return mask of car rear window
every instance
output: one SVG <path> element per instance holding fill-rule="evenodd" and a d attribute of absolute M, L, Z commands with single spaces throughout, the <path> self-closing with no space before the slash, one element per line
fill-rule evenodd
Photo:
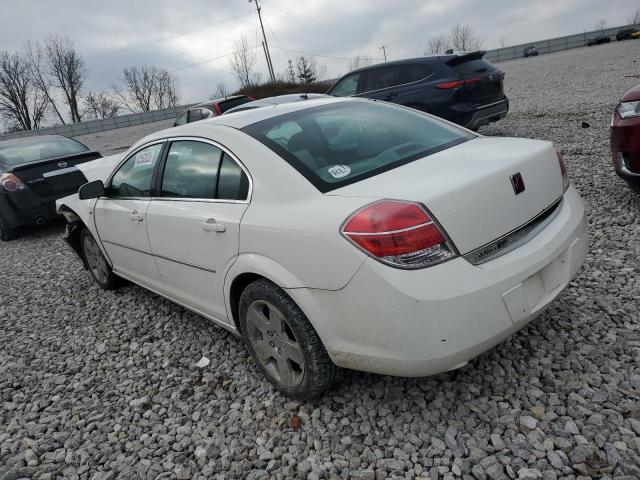
<path fill-rule="evenodd" d="M 464 75 L 487 72 L 495 69 L 495 66 L 489 62 L 483 59 L 475 59 L 461 63 L 452 68 L 456 74 Z"/>
<path fill-rule="evenodd" d="M 289 163 L 323 193 L 365 179 L 475 138 L 473 134 L 418 111 L 390 104 L 371 101 L 348 101 L 301 110 L 272 118 L 244 127 L 243 131 L 260 141 Z"/>
<path fill-rule="evenodd" d="M 223 113 L 230 109 L 243 104 L 253 101 L 250 97 L 243 97 L 239 98 L 222 101 L 219 104 L 222 113 Z"/>
<path fill-rule="evenodd" d="M 45 139 L 31 143 L 17 143 L 13 145 L 0 146 L 0 163 L 9 166 L 14 166 L 35 161 L 51 159 L 75 154 L 85 152 L 89 150 L 86 146 L 72 139 L 62 137 L 54 139 Z"/>

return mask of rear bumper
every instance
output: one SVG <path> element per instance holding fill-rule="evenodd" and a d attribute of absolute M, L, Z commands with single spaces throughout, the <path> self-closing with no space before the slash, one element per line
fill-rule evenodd
<path fill-rule="evenodd" d="M 636 189 L 640 189 L 640 118 L 636 118 L 622 119 L 616 111 L 613 117 L 610 135 L 610 142 L 613 165 L 618 175 Z"/>
<path fill-rule="evenodd" d="M 504 100 L 499 101 L 492 104 L 475 108 L 464 126 L 467 128 L 474 130 L 482 126 L 499 120 L 503 118 L 507 115 L 509 108 L 509 103 L 507 98 L 505 96 Z"/>
<path fill-rule="evenodd" d="M 57 213 L 55 209 L 55 200 L 47 201 L 42 201 L 31 192 L 27 191 L 12 192 L 0 194 L 0 214 L 8 228 L 16 228 L 30 225 L 34 225 L 57 217 Z"/>
<path fill-rule="evenodd" d="M 324 343 L 331 358 L 338 366 L 376 373 L 403 376 L 426 376 L 454 369 L 500 342 L 535 318 L 569 283 L 584 261 L 588 246 L 588 236 L 583 202 L 572 186 L 564 196 L 559 214 L 548 226 L 524 245 L 500 257 L 479 266 L 474 266 L 461 257 L 430 268 L 415 270 L 394 269 L 368 258 L 348 285 L 339 291 L 292 289 L 286 290 L 308 316 Z"/>

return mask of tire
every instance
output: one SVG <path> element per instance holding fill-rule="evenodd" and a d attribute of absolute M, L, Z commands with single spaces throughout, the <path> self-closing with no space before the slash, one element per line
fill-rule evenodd
<path fill-rule="evenodd" d="M 335 380 L 338 369 L 332 362 L 312 325 L 294 301 L 280 288 L 265 278 L 249 284 L 242 293 L 239 305 L 239 322 L 243 337 L 248 350 L 265 376 L 274 387 L 288 397 L 300 400 L 307 400 L 319 397 L 331 387 Z"/>
<path fill-rule="evenodd" d="M 9 228 L 6 224 L 4 220 L 0 216 L 0 240 L 4 241 L 8 241 L 17 238 L 19 235 L 19 230 L 14 228 Z"/>
<path fill-rule="evenodd" d="M 80 242 L 83 258 L 90 273 L 97 285 L 104 290 L 111 290 L 117 288 L 120 284 L 120 279 L 113 272 L 110 266 L 107 262 L 89 230 L 85 226 L 80 235 Z"/>

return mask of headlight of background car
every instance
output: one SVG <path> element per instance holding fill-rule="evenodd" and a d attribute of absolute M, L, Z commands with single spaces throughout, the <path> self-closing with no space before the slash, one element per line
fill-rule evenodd
<path fill-rule="evenodd" d="M 640 101 L 635 101 L 633 102 L 621 102 L 618 107 L 618 112 L 623 119 L 634 117 L 640 117 Z"/>

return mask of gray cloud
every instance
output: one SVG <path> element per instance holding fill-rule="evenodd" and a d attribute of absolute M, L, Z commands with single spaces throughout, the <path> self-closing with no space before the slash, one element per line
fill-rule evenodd
<path fill-rule="evenodd" d="M 392 2 L 377 0 L 265 0 L 262 4 L 266 30 L 276 71 L 283 72 L 289 58 L 294 59 L 301 52 L 319 55 L 317 61 L 327 66 L 327 74 L 333 77 L 345 72 L 350 57 L 368 55 L 377 59 L 382 58 L 381 44 L 388 45 L 391 59 L 421 55 L 430 37 L 447 33 L 457 23 L 470 24 L 484 41 L 485 48 L 495 48 L 503 36 L 509 45 L 593 29 L 602 18 L 611 26 L 622 24 L 638 6 L 636 0 L 616 0 L 614 10 L 601 0 L 483 0 L 397 0 Z M 4 2 L 0 27 L 0 44 L 2 49 L 17 50 L 28 40 L 43 40 L 50 32 L 72 37 L 85 59 L 90 72 L 87 88 L 91 90 L 107 88 L 120 77 L 123 67 L 144 64 L 161 66 L 175 71 L 179 79 L 183 101 L 195 101 L 208 97 L 219 80 L 235 88 L 236 82 L 230 74 L 228 57 L 205 61 L 232 52 L 234 39 L 246 34 L 252 44 L 260 44 L 256 15 L 250 11 L 254 6 L 244 0 L 191 0 L 179 2 L 166 0 L 114 0 L 107 2 L 33 0 L 18 2 Z M 266 79 L 266 68 L 261 48 L 258 48 L 258 67 Z M 180 68 L 195 63 L 200 65 Z"/>

